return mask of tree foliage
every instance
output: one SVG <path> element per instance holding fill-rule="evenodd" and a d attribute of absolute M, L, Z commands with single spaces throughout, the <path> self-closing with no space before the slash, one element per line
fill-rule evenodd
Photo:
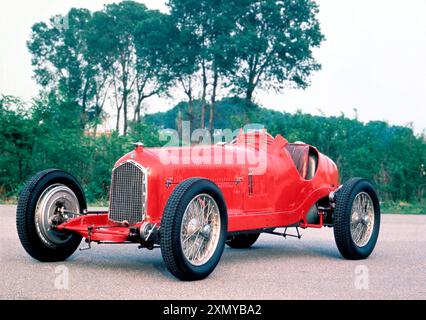
<path fill-rule="evenodd" d="M 232 35 L 235 31 L 236 21 L 238 11 L 236 10 L 238 1 L 212 0 L 172 0 L 168 3 L 171 10 L 171 16 L 183 37 L 178 37 L 176 43 L 181 50 L 180 56 L 182 59 L 184 70 L 188 70 L 192 73 L 187 74 L 187 82 L 180 80 L 189 99 L 189 114 L 192 119 L 193 95 L 193 87 L 195 83 L 194 76 L 201 78 L 200 84 L 201 92 L 200 97 L 202 102 L 200 120 L 201 128 L 205 127 L 206 110 L 208 91 L 210 87 L 210 102 L 209 127 L 212 131 L 214 124 L 214 108 L 221 80 L 228 75 L 235 66 L 233 56 L 230 51 L 232 44 Z M 189 60 L 185 57 L 195 57 Z M 176 73 L 182 72 L 177 68 Z M 187 45 L 188 41 L 191 45 Z"/>
<path fill-rule="evenodd" d="M 142 122 L 134 126 L 126 137 L 115 132 L 111 134 L 94 136 L 80 129 L 77 109 L 57 100 L 54 94 L 50 94 L 35 101 L 30 110 L 21 100 L 6 96 L 0 97 L 0 143 L 1 147 L 0 166 L 0 199 L 18 195 L 24 183 L 34 174 L 47 168 L 58 168 L 72 172 L 82 183 L 90 202 L 106 199 L 108 196 L 112 166 L 120 157 L 133 148 L 132 143 L 136 141 L 142 141 L 148 146 L 155 146 L 159 144 L 157 128 Z"/>
<path fill-rule="evenodd" d="M 272 135 L 281 134 L 290 141 L 302 141 L 315 146 L 323 153 L 331 157 L 338 165 L 342 183 L 353 177 L 364 177 L 373 181 L 378 188 L 383 200 L 390 201 L 414 201 L 425 202 L 426 182 L 426 139 L 424 135 L 416 136 L 411 128 L 390 125 L 384 122 L 376 121 L 365 123 L 344 116 L 336 117 L 315 116 L 298 112 L 294 114 L 269 110 L 254 105 L 247 111 L 245 99 L 235 98 L 225 98 L 217 104 L 217 117 L 216 122 L 218 127 L 236 130 L 249 123 L 258 123 L 263 125 Z M 174 119 L 179 109 L 185 106 L 178 106 L 166 112 L 147 116 L 146 121 L 158 127 L 175 128 Z M 200 114 L 201 101 L 196 101 L 194 114 Z"/>
<path fill-rule="evenodd" d="M 321 66 L 313 59 L 312 49 L 319 46 L 324 38 L 317 19 L 318 8 L 313 0 L 288 1 L 266 0 L 169 0 L 170 15 L 147 9 L 143 4 L 133 1 L 124 1 L 107 5 L 101 10 L 92 13 L 85 9 L 71 9 L 67 15 L 52 17 L 48 23 L 41 22 L 34 25 L 28 47 L 32 56 L 35 78 L 42 87 L 44 93 L 54 92 L 59 99 L 79 109 L 82 128 L 95 128 L 106 119 L 105 105 L 115 106 L 116 130 L 121 130 L 126 136 L 130 120 L 141 122 L 145 100 L 157 95 L 168 95 L 171 87 L 180 87 L 188 98 L 188 108 L 177 115 L 178 122 L 188 115 L 190 122 L 204 128 L 207 122 L 210 130 L 214 130 L 215 108 L 217 98 L 230 90 L 235 93 L 245 95 L 248 106 L 252 102 L 254 91 L 258 88 L 281 90 L 286 86 L 305 88 L 309 82 L 309 76 Z M 193 113 L 195 100 L 202 100 L 201 113 L 196 120 Z"/>
<path fill-rule="evenodd" d="M 214 127 L 214 113 L 215 105 L 220 89 L 230 89 L 234 93 L 245 95 L 248 107 L 253 101 L 253 96 L 256 88 L 273 89 L 279 92 L 286 87 L 307 88 L 311 74 L 321 68 L 313 56 L 313 49 L 320 46 L 324 39 L 317 19 L 318 7 L 313 0 L 291 1 L 255 0 L 170 0 L 171 15 L 177 27 L 184 37 L 176 37 L 178 46 L 180 40 L 194 44 L 193 46 L 183 45 L 182 63 L 178 64 L 177 75 L 182 71 L 179 66 L 183 65 L 191 73 L 180 73 L 187 77 L 178 79 L 189 99 L 188 108 L 189 119 L 193 122 L 193 112 L 194 95 L 201 100 L 201 128 L 205 126 L 205 111 L 207 104 L 207 97 L 210 92 L 209 111 L 209 127 L 211 131 Z M 194 90 L 197 79 L 201 92 L 195 95 Z M 185 60 L 188 55 L 194 59 Z"/>
<path fill-rule="evenodd" d="M 248 103 L 252 103 L 254 90 L 259 87 L 281 91 L 287 86 L 299 88 L 307 88 L 309 81 L 309 77 L 313 71 L 319 70 L 320 66 L 314 59 L 312 50 L 320 45 L 324 39 L 317 17 L 319 10 L 315 2 L 311 0 L 286 1 L 264 0 L 253 1 L 249 0 L 238 1 L 235 33 L 232 38 L 233 42 L 235 59 L 237 68 L 231 75 L 230 82 L 237 93 L 243 93 Z"/>
<path fill-rule="evenodd" d="M 35 78 L 42 87 L 44 92 L 54 92 L 62 100 L 68 102 L 74 102 L 80 107 L 81 117 L 81 126 L 84 127 L 87 122 L 92 101 L 98 90 L 95 79 L 96 71 L 89 58 L 85 38 L 85 34 L 88 25 L 91 19 L 91 14 L 88 10 L 82 9 L 71 9 L 66 18 L 59 16 L 52 17 L 48 23 L 43 22 L 35 24 L 32 28 L 31 38 L 28 42 L 28 48 L 32 56 L 32 63 L 34 67 Z"/>
<path fill-rule="evenodd" d="M 167 32 L 165 28 L 167 16 L 157 11 L 149 10 L 142 4 L 130 0 L 105 6 L 103 10 L 92 13 L 85 9 L 71 9 L 67 15 L 52 17 L 48 23 L 41 22 L 34 25 L 28 45 L 34 68 L 35 79 L 42 86 L 44 94 L 53 93 L 63 102 L 72 103 L 74 107 L 79 109 L 82 129 L 96 127 L 105 120 L 105 104 L 115 105 L 116 115 L 116 130 L 120 129 L 121 122 L 123 122 L 123 132 L 125 136 L 128 130 L 130 112 L 134 112 L 133 121 L 141 122 L 142 107 L 145 100 L 153 96 L 162 94 L 167 90 L 170 79 L 166 62 Z M 164 37 L 156 37 L 159 33 Z"/>
<path fill-rule="evenodd" d="M 51 167 L 61 168 L 69 171 L 78 177 L 84 186 L 90 201 L 107 199 L 112 165 L 125 153 L 133 149 L 132 142 L 141 141 L 149 147 L 161 146 L 158 132 L 159 128 L 176 128 L 175 118 L 179 109 L 186 106 L 178 106 L 167 112 L 146 116 L 141 123 L 132 123 L 127 137 L 121 136 L 116 132 L 110 135 L 101 135 L 97 137 L 85 134 L 79 127 L 78 121 L 68 121 L 77 118 L 73 113 L 75 109 L 65 104 L 59 104 L 52 94 L 35 102 L 30 112 L 18 98 L 6 97 L 0 98 L 0 142 L 2 146 L 2 154 L 0 158 L 0 197 L 15 196 L 25 180 L 38 171 Z M 281 134 L 290 141 L 303 141 L 318 147 L 320 151 L 331 157 L 338 164 L 342 182 L 352 177 L 360 176 L 372 180 L 379 189 L 382 200 L 391 201 L 425 202 L 426 180 L 426 149 L 425 136 L 415 136 L 411 128 L 388 125 L 384 122 L 374 121 L 366 124 L 344 116 L 336 117 L 313 116 L 301 113 L 292 114 L 279 112 L 252 106 L 249 113 L 244 114 L 246 108 L 245 99 L 227 98 L 217 103 L 218 116 L 217 125 L 235 130 L 249 123 L 262 123 L 272 135 Z M 201 111 L 201 100 L 194 103 L 194 114 L 199 115 Z"/>

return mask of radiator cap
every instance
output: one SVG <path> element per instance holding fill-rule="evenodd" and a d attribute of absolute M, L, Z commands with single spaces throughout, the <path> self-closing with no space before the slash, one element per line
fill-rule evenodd
<path fill-rule="evenodd" d="M 138 153 L 142 153 L 144 148 L 144 144 L 142 142 L 138 142 L 133 144 L 135 147 L 135 151 Z"/>

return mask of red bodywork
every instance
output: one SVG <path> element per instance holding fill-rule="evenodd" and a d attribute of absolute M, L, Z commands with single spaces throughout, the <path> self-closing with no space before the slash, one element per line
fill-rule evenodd
<path fill-rule="evenodd" d="M 208 179 L 214 182 L 222 192 L 226 203 L 228 215 L 228 233 L 294 226 L 305 228 L 311 227 L 320 228 L 324 223 L 322 213 L 318 214 L 318 220 L 313 225 L 308 218 L 308 214 L 321 200 L 329 198 L 330 193 L 334 192 L 339 186 L 339 177 L 337 167 L 333 161 L 313 147 L 303 144 L 290 144 L 281 136 L 273 138 L 265 133 L 252 135 L 241 133 L 233 144 L 211 146 L 155 148 L 146 148 L 140 146 L 119 160 L 115 166 L 131 161 L 144 168 L 147 174 L 147 198 L 145 219 L 133 227 L 110 221 L 108 213 L 91 213 L 71 220 L 59 226 L 58 230 L 67 230 L 77 232 L 90 241 L 122 243 L 130 241 L 131 228 L 139 227 L 146 223 L 159 227 L 164 209 L 170 196 L 177 185 L 189 178 L 197 177 Z M 266 164 L 260 171 L 258 165 L 249 165 L 238 160 L 250 158 L 266 160 Z M 316 163 L 315 169 L 308 168 L 311 159 Z M 311 170 L 312 177 L 306 178 L 307 170 Z M 211 158 L 210 162 L 205 160 Z"/>

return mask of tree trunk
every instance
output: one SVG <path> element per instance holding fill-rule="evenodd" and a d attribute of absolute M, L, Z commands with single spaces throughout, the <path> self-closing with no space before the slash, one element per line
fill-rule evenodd
<path fill-rule="evenodd" d="M 129 73 L 128 62 L 125 58 L 121 63 L 122 71 L 122 80 L 121 78 L 123 89 L 122 98 L 123 98 L 122 102 L 123 112 L 123 121 L 124 119 L 123 134 L 125 136 L 127 136 L 128 126 L 128 107 L 129 87 L 128 89 L 129 82 L 129 78 L 130 74 Z"/>
<path fill-rule="evenodd" d="M 192 128 L 192 126 L 194 118 L 193 114 L 194 106 L 194 101 L 192 93 L 192 82 L 190 79 L 188 86 L 188 87 L 185 91 L 188 98 L 188 108 L 187 113 L 189 118 L 190 128 Z"/>
<path fill-rule="evenodd" d="M 136 120 L 139 125 L 141 122 L 141 108 L 139 105 L 138 109 L 137 118 L 137 120 Z"/>
<path fill-rule="evenodd" d="M 124 100 L 123 106 L 124 122 L 123 135 L 126 136 L 127 136 L 128 126 L 128 116 L 127 114 L 128 110 L 128 106 L 127 95 L 126 93 Z"/>
<path fill-rule="evenodd" d="M 249 69 L 248 80 L 246 86 L 246 107 L 250 107 L 253 101 L 253 96 L 254 90 L 256 86 L 255 84 L 256 80 L 256 71 L 258 63 L 258 59 L 257 56 L 252 56 L 249 63 Z"/>
<path fill-rule="evenodd" d="M 214 119 L 214 112 L 215 104 L 212 102 L 210 106 L 210 110 L 209 123 L 209 131 L 211 132 L 213 131 Z"/>
<path fill-rule="evenodd" d="M 213 91 L 211 101 L 210 111 L 209 128 L 210 132 L 213 133 L 214 123 L 214 117 L 216 100 L 217 90 L 219 77 L 218 72 L 216 69 L 214 73 L 213 87 Z"/>
<path fill-rule="evenodd" d="M 179 137 L 182 137 L 182 123 L 183 121 L 182 116 L 182 112 L 179 108 L 177 117 L 176 122 L 177 128 Z"/>
<path fill-rule="evenodd" d="M 180 81 L 183 89 L 185 93 L 188 98 L 188 110 L 184 110 L 187 115 L 188 113 L 191 129 L 192 127 L 193 117 L 194 101 L 192 93 L 192 80 L 190 77 L 188 80 L 188 84 L 185 84 L 184 78 L 183 80 L 181 77 Z M 177 118 L 178 124 L 178 130 L 181 129 L 180 130 L 179 134 L 181 137 L 182 133 L 182 127 L 183 117 L 182 110 L 179 110 L 178 119 Z"/>
<path fill-rule="evenodd" d="M 254 72 L 250 72 L 246 90 L 246 106 L 249 107 L 252 105 L 253 99 L 253 94 L 256 86 L 255 83 L 255 74 Z"/>
<path fill-rule="evenodd" d="M 141 110 L 142 104 L 145 99 L 149 97 L 150 96 L 145 96 L 144 93 L 145 84 L 141 84 L 143 85 L 141 86 L 138 85 L 138 81 L 136 81 L 137 96 L 137 100 L 135 110 L 134 118 L 134 122 L 140 123 L 141 121 Z"/>
<path fill-rule="evenodd" d="M 135 122 L 140 123 L 140 120 L 141 116 L 140 118 L 141 108 L 141 102 L 138 101 L 137 106 L 136 104 L 133 120 Z"/>
<path fill-rule="evenodd" d="M 81 129 L 84 130 L 86 126 L 87 118 L 87 102 L 88 86 L 88 82 L 86 79 L 86 81 L 83 92 L 82 103 L 82 110 L 81 125 Z"/>
<path fill-rule="evenodd" d="M 253 91 L 254 91 L 251 84 L 250 86 L 249 84 L 249 88 L 247 88 L 246 95 L 246 106 L 249 107 L 252 105 L 253 99 Z"/>
<path fill-rule="evenodd" d="M 116 130 L 119 134 L 121 115 L 121 108 L 117 108 L 117 117 L 116 126 Z"/>
<path fill-rule="evenodd" d="M 142 107 L 143 99 L 139 101 L 138 104 L 137 122 L 139 125 L 141 122 L 141 111 Z"/>
<path fill-rule="evenodd" d="M 121 113 L 122 103 L 119 102 L 118 94 L 118 90 L 115 75 L 113 79 L 114 91 L 115 102 L 117 113 L 116 126 L 116 130 L 119 134 L 120 125 L 120 121 Z"/>
<path fill-rule="evenodd" d="M 124 63 L 123 68 L 123 76 L 122 80 L 123 88 L 123 99 L 122 103 L 123 107 L 123 118 L 124 122 L 123 131 L 123 135 L 125 136 L 127 135 L 128 123 L 128 87 L 127 89 L 128 83 L 128 78 L 127 69 Z"/>
<path fill-rule="evenodd" d="M 203 88 L 201 106 L 201 124 L 200 128 L 203 129 L 205 129 L 205 112 L 206 104 L 207 88 L 208 84 L 207 77 L 207 73 L 206 68 L 204 60 L 202 65 L 203 75 Z"/>
<path fill-rule="evenodd" d="M 191 127 L 194 119 L 193 111 L 194 113 L 194 102 L 192 98 L 190 98 L 188 104 L 188 111 L 189 121 L 191 125 Z"/>

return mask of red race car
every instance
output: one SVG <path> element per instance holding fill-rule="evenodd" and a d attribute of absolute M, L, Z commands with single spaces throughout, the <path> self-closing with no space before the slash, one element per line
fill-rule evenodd
<path fill-rule="evenodd" d="M 164 261 L 172 274 L 182 280 L 200 280 L 209 276 L 218 264 L 226 244 L 233 248 L 249 248 L 255 243 L 261 233 L 300 237 L 299 229 L 333 227 L 338 249 L 345 258 L 355 260 L 368 258 L 377 243 L 380 225 L 380 209 L 378 196 L 370 182 L 357 177 L 340 186 L 338 170 L 335 163 L 312 146 L 301 143 L 290 143 L 280 135 L 274 137 L 264 131 L 258 132 L 241 133 L 230 143 L 210 146 L 146 148 L 141 144 L 136 144 L 135 149 L 117 162 L 112 173 L 109 212 L 88 212 L 84 194 L 78 181 L 68 173 L 54 169 L 41 172 L 29 181 L 20 195 L 17 211 L 17 229 L 22 245 L 31 256 L 40 261 L 51 262 L 63 261 L 75 252 L 84 238 L 89 249 L 92 243 L 105 244 L 132 243 L 151 250 L 160 246 Z M 294 228 L 295 232 L 288 234 L 289 228 Z M 285 228 L 282 234 L 275 230 Z"/>

